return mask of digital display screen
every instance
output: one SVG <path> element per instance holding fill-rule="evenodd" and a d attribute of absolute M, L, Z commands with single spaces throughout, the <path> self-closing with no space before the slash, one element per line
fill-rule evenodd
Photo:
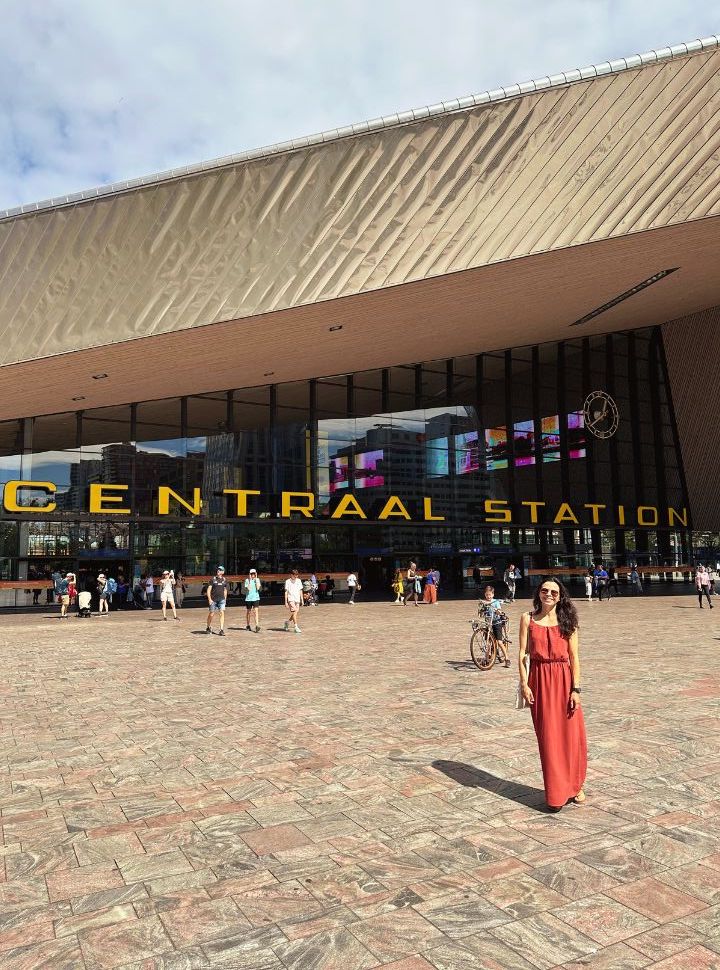
<path fill-rule="evenodd" d="M 485 447 L 487 470 L 492 471 L 504 469 L 508 468 L 508 450 L 507 431 L 505 427 L 499 427 L 485 430 Z"/>
<path fill-rule="evenodd" d="M 577 411 L 568 414 L 568 450 L 570 459 L 582 458 L 586 457 L 584 415 L 583 411 Z"/>
<path fill-rule="evenodd" d="M 532 420 L 516 423 L 513 428 L 514 448 L 514 463 L 516 467 L 526 466 L 535 464 L 535 456 L 534 451 L 535 445 L 534 422 Z"/>
<path fill-rule="evenodd" d="M 449 441 L 447 437 L 426 440 L 425 450 L 426 462 L 426 477 L 433 478 L 446 477 L 449 473 L 449 455 L 448 453 Z"/>
<path fill-rule="evenodd" d="M 480 466 L 479 445 L 479 438 L 477 430 L 455 435 L 455 470 L 457 475 L 467 474 L 467 473 L 479 471 Z"/>
<path fill-rule="evenodd" d="M 355 488 L 365 488 L 383 486 L 385 482 L 385 478 L 382 472 L 382 466 L 384 462 L 384 450 L 375 450 L 357 454 L 354 461 L 355 475 Z M 339 487 L 347 487 L 347 477 L 344 485 Z"/>
<path fill-rule="evenodd" d="M 348 457 L 344 456 L 337 456 L 330 459 L 329 470 L 330 470 L 329 481 L 329 489 L 330 495 L 340 489 L 348 488 L 349 480 L 349 470 Z"/>
<path fill-rule="evenodd" d="M 543 462 L 550 462 L 559 461 L 561 456 L 560 451 L 560 438 L 559 415 L 541 418 L 542 458 Z"/>

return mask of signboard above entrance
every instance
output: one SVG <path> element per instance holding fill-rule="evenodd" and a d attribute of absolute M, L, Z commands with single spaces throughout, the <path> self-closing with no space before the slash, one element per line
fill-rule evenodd
<path fill-rule="evenodd" d="M 689 527 L 687 508 L 660 508 L 649 505 L 633 506 L 561 502 L 557 507 L 535 499 L 512 504 L 500 499 L 484 499 L 474 521 L 478 524 L 499 525 L 528 525 L 627 527 Z M 447 521 L 441 509 L 435 507 L 432 496 L 410 501 L 394 494 L 379 502 L 346 491 L 331 510 L 317 511 L 313 492 L 284 491 L 279 494 L 279 510 L 277 518 L 326 519 L 340 520 L 440 522 Z M 3 509 L 8 513 L 29 516 L 47 515 L 56 511 L 55 494 L 58 488 L 53 482 L 13 480 L 6 483 L 3 492 Z M 94 484 L 88 487 L 87 513 L 94 515 L 131 515 L 134 510 L 127 505 L 130 490 L 127 484 Z M 154 515 L 203 515 L 203 500 L 200 488 L 195 488 L 190 495 L 184 496 L 167 486 L 158 486 Z M 228 498 L 227 518 L 252 520 L 252 503 L 262 492 L 248 489 L 223 489 L 221 494 Z"/>

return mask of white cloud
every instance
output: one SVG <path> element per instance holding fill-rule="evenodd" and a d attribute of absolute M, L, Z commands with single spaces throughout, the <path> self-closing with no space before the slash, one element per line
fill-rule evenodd
<path fill-rule="evenodd" d="M 3 0 L 0 42 L 0 209 L 280 141 L 361 120 L 715 33 L 719 28 L 720 0 L 658 0 L 649 8 L 645 0 L 519 0 L 503 4 L 481 0 L 364 0 L 179 0 Z"/>

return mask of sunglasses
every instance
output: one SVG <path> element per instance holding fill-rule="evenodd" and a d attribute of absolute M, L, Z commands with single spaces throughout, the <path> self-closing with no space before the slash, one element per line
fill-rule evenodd
<path fill-rule="evenodd" d="M 555 598 L 559 598 L 560 594 L 558 590 L 554 590 L 547 588 L 543 587 L 540 591 L 540 595 L 549 595 Z"/>

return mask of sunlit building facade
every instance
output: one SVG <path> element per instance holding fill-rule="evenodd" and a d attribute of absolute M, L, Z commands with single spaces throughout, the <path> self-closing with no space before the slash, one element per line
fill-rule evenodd
<path fill-rule="evenodd" d="M 200 576 L 222 561 L 231 572 L 282 573 L 293 566 L 318 573 L 361 570 L 367 588 L 385 589 L 393 570 L 411 560 L 441 569 L 448 591 L 472 588 L 473 566 L 570 569 L 598 561 L 677 566 L 711 554 L 719 527 L 717 458 L 703 437 L 720 380 L 714 337 L 720 332 L 720 195 L 714 158 L 720 135 L 703 121 L 720 107 L 720 49 L 710 40 L 486 95 L 179 172 L 5 213 L 0 220 L 0 356 L 5 384 L 0 414 L 0 580 L 17 582 L 53 567 L 135 573 L 171 568 Z"/>

